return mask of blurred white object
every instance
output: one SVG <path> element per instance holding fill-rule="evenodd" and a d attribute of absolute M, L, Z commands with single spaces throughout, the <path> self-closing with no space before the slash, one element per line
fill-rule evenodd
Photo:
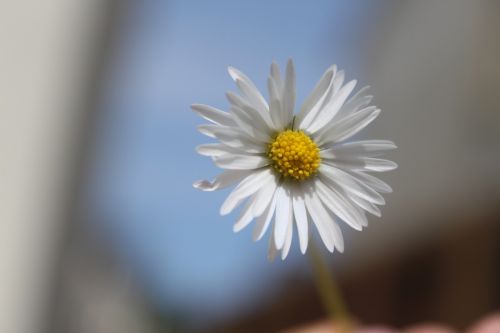
<path fill-rule="evenodd" d="M 89 55 L 94 51 L 96 34 L 101 26 L 101 14 L 107 1 L 75 1 L 53 0 L 49 1 L 3 1 L 0 6 L 0 35 L 2 48 L 0 58 L 0 153 L 0 332 L 21 333 L 43 332 L 47 327 L 47 318 L 50 313 L 52 282 L 58 256 L 56 251 L 62 238 L 63 220 L 74 164 L 74 152 L 84 112 L 82 104 L 85 97 L 90 62 Z"/>

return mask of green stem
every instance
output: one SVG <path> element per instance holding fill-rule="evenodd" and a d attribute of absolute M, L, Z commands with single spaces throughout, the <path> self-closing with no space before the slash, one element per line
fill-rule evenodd
<path fill-rule="evenodd" d="M 346 328 L 352 324 L 351 318 L 343 299 L 341 291 L 332 274 L 328 268 L 323 257 L 319 252 L 314 243 L 311 242 L 309 250 L 310 257 L 313 268 L 314 269 L 316 285 L 324 306 L 328 314 L 329 318 L 340 326 L 345 327 L 342 331 L 349 332 L 353 329 Z"/>

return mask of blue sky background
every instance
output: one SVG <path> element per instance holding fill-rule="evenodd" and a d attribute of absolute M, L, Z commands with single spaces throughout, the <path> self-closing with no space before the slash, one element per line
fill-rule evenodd
<path fill-rule="evenodd" d="M 270 1 L 237 2 L 233 1 L 134 1 L 123 21 L 123 33 L 120 37 L 105 90 L 97 159 L 89 189 L 89 200 L 98 230 L 104 232 L 134 273 L 154 302 L 164 308 L 185 313 L 202 322 L 208 319 L 221 319 L 253 306 L 279 290 L 280 281 L 287 272 L 294 272 L 305 263 L 295 240 L 288 260 L 271 264 L 266 261 L 267 238 L 255 244 L 251 239 L 251 227 L 238 234 L 231 232 L 235 215 L 220 217 L 217 211 L 228 192 L 204 193 L 192 189 L 192 182 L 201 178 L 210 179 L 220 172 L 208 158 L 197 155 L 194 150 L 195 146 L 210 140 L 196 132 L 196 125 L 204 122 L 188 109 L 191 103 L 204 103 L 224 109 L 228 106 L 224 96 L 227 90 L 236 90 L 226 70 L 228 65 L 234 66 L 246 73 L 267 96 L 265 83 L 271 61 L 276 60 L 283 66 L 290 56 L 296 63 L 298 98 L 299 104 L 307 95 L 325 69 L 334 63 L 347 70 L 348 78 L 356 77 L 365 85 L 361 71 L 362 50 L 369 42 L 365 37 L 375 23 L 381 2 L 365 1 L 316 1 L 312 2 Z"/>

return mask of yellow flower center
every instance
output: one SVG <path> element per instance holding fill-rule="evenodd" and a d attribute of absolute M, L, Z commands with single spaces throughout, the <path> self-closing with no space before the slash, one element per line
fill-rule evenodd
<path fill-rule="evenodd" d="M 313 140 L 302 131 L 285 130 L 277 135 L 274 141 L 269 144 L 268 156 L 272 161 L 274 168 L 285 177 L 294 179 L 300 181 L 307 179 L 316 173 L 321 161 L 319 149 Z"/>

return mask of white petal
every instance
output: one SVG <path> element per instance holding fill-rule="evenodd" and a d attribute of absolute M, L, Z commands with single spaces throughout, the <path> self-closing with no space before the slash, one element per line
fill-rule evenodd
<path fill-rule="evenodd" d="M 252 212 L 253 212 L 253 208 L 256 198 L 256 194 L 255 194 L 250 197 L 245 205 L 242 209 L 240 213 L 240 215 L 233 227 L 233 230 L 235 233 L 240 231 L 243 229 L 253 220 L 254 216 Z"/>
<path fill-rule="evenodd" d="M 212 191 L 220 189 L 225 188 L 237 182 L 250 175 L 251 172 L 245 170 L 227 170 L 222 173 L 215 178 L 212 182 L 205 180 L 201 180 L 197 181 L 192 185 L 196 188 L 205 191 Z"/>
<path fill-rule="evenodd" d="M 264 166 L 269 165 L 269 159 L 265 157 L 256 155 L 229 154 L 225 154 L 223 155 L 214 157 L 213 159 L 216 165 L 221 168 L 235 170 L 242 170 L 255 169 L 260 168 Z"/>
<path fill-rule="evenodd" d="M 320 100 L 322 96 L 326 94 L 334 76 L 336 72 L 336 67 L 337 66 L 333 65 L 325 71 L 325 72 L 303 104 L 297 117 L 299 121 L 303 119 Z"/>
<path fill-rule="evenodd" d="M 299 128 L 307 131 L 320 115 L 323 111 L 324 108 L 334 100 L 336 95 L 342 84 L 344 79 L 344 71 L 340 70 L 340 71 L 335 72 L 333 77 L 327 90 L 310 111 L 301 119 L 299 119 Z"/>
<path fill-rule="evenodd" d="M 290 250 L 293 237 L 293 216 L 294 215 L 290 214 L 290 218 L 287 229 L 286 234 L 285 242 L 281 253 L 281 260 L 285 260 Z"/>
<path fill-rule="evenodd" d="M 347 191 L 346 190 L 330 180 L 320 176 L 320 178 L 323 182 L 329 189 L 334 190 L 344 199 L 349 207 L 358 214 L 359 218 L 357 220 L 359 224 L 363 227 L 368 226 L 368 221 L 364 210 L 369 212 L 376 216 L 380 217 L 380 209 L 371 202 L 362 198 L 355 193 Z"/>
<path fill-rule="evenodd" d="M 258 136 L 248 134 L 240 127 L 226 126 L 222 126 L 210 124 L 197 125 L 198 131 L 203 134 L 212 138 L 216 138 L 228 146 L 235 148 L 239 148 L 244 151 L 251 152 L 264 152 L 270 137 L 262 135 Z"/>
<path fill-rule="evenodd" d="M 328 180 L 341 187 L 347 192 L 348 192 L 363 198 L 373 203 L 381 205 L 385 204 L 385 201 L 381 195 L 370 187 L 365 184 L 347 173 L 338 168 L 323 163 L 319 168 L 320 174 L 326 176 L 322 179 Z"/>
<path fill-rule="evenodd" d="M 240 216 L 233 228 L 233 232 L 238 232 L 247 226 L 254 218 L 254 217 L 262 215 L 265 210 L 269 207 L 273 200 L 274 191 L 276 187 L 276 181 L 274 176 L 273 179 L 269 181 L 256 193 L 252 195 L 245 206 L 241 211 Z"/>
<path fill-rule="evenodd" d="M 307 213 L 304 202 L 304 196 L 302 192 L 299 187 L 296 187 L 292 193 L 292 198 L 293 210 L 297 228 L 300 246 L 301 251 L 303 255 L 307 251 L 309 236 L 308 224 Z"/>
<path fill-rule="evenodd" d="M 356 220 L 360 225 L 364 227 L 368 225 L 368 221 L 362 207 L 358 204 L 358 200 L 353 200 L 361 198 L 357 194 L 351 191 L 347 191 L 341 186 L 335 182 L 322 175 L 318 177 L 323 184 L 327 186 L 328 189 L 333 191 L 338 194 L 339 197 L 343 199 L 336 203 L 345 206 L 344 208 L 351 212 L 356 214 Z M 365 199 L 360 199 L 365 201 Z"/>
<path fill-rule="evenodd" d="M 343 87 L 334 95 L 330 101 L 318 114 L 316 118 L 306 130 L 310 133 L 314 133 L 326 126 L 334 117 L 343 105 L 347 98 L 354 88 L 356 84 L 355 80 L 348 83 Z"/>
<path fill-rule="evenodd" d="M 240 130 L 236 128 L 232 127 L 224 127 L 213 125 L 201 125 L 200 127 L 204 128 L 208 130 L 219 140 L 224 144 L 228 146 L 242 150 L 246 152 L 253 153 L 265 153 L 267 145 L 261 142 L 259 142 L 251 138 Z"/>
<path fill-rule="evenodd" d="M 230 153 L 233 154 L 244 153 L 244 152 L 235 148 L 230 147 L 220 143 L 211 143 L 209 144 L 203 144 L 196 147 L 196 150 L 200 155 L 213 157 L 215 156 L 219 156 Z"/>
<path fill-rule="evenodd" d="M 274 128 L 280 131 L 284 129 L 286 125 L 286 120 L 283 114 L 282 109 L 283 106 L 281 102 L 281 93 L 277 87 L 276 83 L 272 77 L 269 77 L 267 82 L 270 99 L 270 116 L 274 125 Z"/>
<path fill-rule="evenodd" d="M 228 113 L 210 106 L 201 104 L 191 104 L 191 109 L 197 113 L 202 117 L 207 120 L 219 125 L 228 126 L 232 126 L 235 124 L 233 120 L 231 115 Z"/>
<path fill-rule="evenodd" d="M 244 111 L 250 117 L 256 120 L 252 121 L 253 125 L 259 129 L 264 133 L 268 133 L 274 129 L 274 125 L 269 116 L 263 118 L 260 112 L 251 105 L 246 102 L 242 97 L 230 91 L 226 93 L 226 97 L 230 103 L 233 107 L 237 107 Z"/>
<path fill-rule="evenodd" d="M 374 216 L 381 217 L 381 212 L 379 208 L 377 206 L 370 202 L 362 198 L 355 196 L 350 196 L 349 198 L 357 205 L 364 210 L 374 215 Z M 367 224 L 366 222 L 363 226 L 364 226 L 368 225 Z"/>
<path fill-rule="evenodd" d="M 332 91 L 333 95 L 337 94 L 337 93 L 340 89 L 341 88 L 345 78 L 345 71 L 343 70 L 339 70 L 336 74 L 333 80 L 332 85 Z"/>
<path fill-rule="evenodd" d="M 346 104 L 350 104 L 361 98 L 365 98 L 363 97 L 367 96 L 366 93 L 370 88 L 370 86 L 365 86 L 360 89 L 354 94 L 350 97 L 346 103 Z"/>
<path fill-rule="evenodd" d="M 229 68 L 228 66 L 228 71 L 230 75 L 235 82 L 241 81 L 245 83 L 252 91 L 251 93 L 252 97 L 258 100 L 258 104 L 259 104 L 265 109 L 267 109 L 267 103 L 264 98 L 260 93 L 258 89 L 252 81 L 243 73 L 235 68 L 230 66 Z"/>
<path fill-rule="evenodd" d="M 237 123 L 239 127 L 249 135 L 258 141 L 263 142 L 269 142 L 271 138 L 270 138 L 269 134 L 271 131 L 266 122 L 262 118 L 259 113 L 252 108 L 248 108 L 244 110 L 236 106 L 232 106 L 230 110 L 234 117 L 235 122 Z"/>
<path fill-rule="evenodd" d="M 276 248 L 274 238 L 274 230 L 272 230 L 271 233 L 269 240 L 269 244 L 268 257 L 267 257 L 270 262 L 274 261 L 278 253 L 278 249 Z"/>
<path fill-rule="evenodd" d="M 274 81 L 279 92 L 279 94 L 280 96 L 283 89 L 283 84 L 280 73 L 279 66 L 276 62 L 272 61 L 274 62 L 271 65 L 270 74 Z"/>
<path fill-rule="evenodd" d="M 228 67 L 228 72 L 233 80 L 235 81 L 239 80 L 243 81 L 249 86 L 255 90 L 258 90 L 254 83 L 242 72 L 235 68 L 231 66 Z M 264 99 L 263 96 L 262 99 Z"/>
<path fill-rule="evenodd" d="M 318 180 L 314 183 L 316 184 L 317 193 L 319 197 L 327 208 L 344 221 L 355 230 L 361 230 L 364 223 L 364 218 L 355 207 L 352 206 L 339 192 L 332 188 L 327 186 L 322 181 Z"/>
<path fill-rule="evenodd" d="M 288 124 L 292 121 L 294 111 L 296 95 L 296 85 L 295 81 L 296 81 L 294 65 L 292 59 L 289 59 L 287 63 L 286 72 L 285 82 L 282 101 L 283 112 L 285 119 L 285 123 Z"/>
<path fill-rule="evenodd" d="M 344 242 L 342 233 L 340 228 L 338 224 L 334 221 L 333 226 L 333 230 L 335 242 L 335 246 L 339 252 L 343 253 L 344 251 Z"/>
<path fill-rule="evenodd" d="M 236 106 L 241 108 L 246 105 L 248 105 L 248 104 L 242 97 L 231 91 L 227 91 L 226 93 L 226 97 L 229 102 L 232 106 Z"/>
<path fill-rule="evenodd" d="M 203 125 L 199 125 L 197 126 L 197 130 L 202 134 L 207 136 L 211 138 L 215 138 L 215 136 L 214 132 L 219 128 L 221 128 L 222 127 L 218 125 L 204 124 Z"/>
<path fill-rule="evenodd" d="M 278 177 L 274 177 L 261 188 L 257 194 L 257 198 L 253 208 L 253 212 L 254 216 L 260 216 L 269 205 L 273 198 L 278 185 L 277 178 Z"/>
<path fill-rule="evenodd" d="M 258 191 L 262 186 L 274 176 L 269 168 L 264 168 L 253 171 L 244 179 L 240 182 L 236 188 L 230 193 L 222 205 L 220 211 L 220 215 L 226 215 L 230 213 L 237 205 L 241 203 L 244 199 Z"/>
<path fill-rule="evenodd" d="M 369 87 L 365 87 L 360 89 L 356 94 L 349 99 L 339 111 L 334 119 L 340 119 L 353 113 L 358 111 L 363 108 L 369 105 L 373 98 L 373 95 L 364 95 L 364 93 Z"/>
<path fill-rule="evenodd" d="M 236 80 L 236 84 L 242 95 L 248 104 L 255 108 L 256 110 L 260 112 L 263 118 L 269 117 L 268 112 L 269 109 L 267 103 L 263 98 L 259 91 L 254 87 L 249 86 L 245 81 L 239 80 Z"/>
<path fill-rule="evenodd" d="M 383 172 L 393 170 L 397 168 L 397 164 L 392 161 L 383 159 L 366 157 L 348 157 L 344 158 L 327 159 L 323 162 L 346 170 L 353 171 L 364 171 Z"/>
<path fill-rule="evenodd" d="M 380 109 L 373 107 L 368 107 L 329 125 L 322 130 L 315 139 L 318 145 L 322 146 L 326 144 L 340 142 L 356 134 L 364 128 L 375 119 L 380 113 Z"/>
<path fill-rule="evenodd" d="M 324 106 L 329 102 L 333 95 L 333 84 L 335 79 L 336 73 L 335 73 L 326 92 L 325 92 L 311 109 L 309 112 L 299 119 L 299 129 L 306 130 L 311 124 L 321 111 Z"/>
<path fill-rule="evenodd" d="M 388 171 L 396 169 L 398 167 L 397 163 L 394 162 L 389 160 L 376 158 L 361 158 L 365 164 L 364 169 L 371 171 L 380 172 Z"/>
<path fill-rule="evenodd" d="M 339 156 L 350 156 L 354 155 L 363 156 L 376 156 L 381 154 L 385 151 L 395 149 L 397 148 L 395 144 L 391 141 L 387 140 L 364 140 L 360 141 L 349 142 L 337 144 L 331 148 L 321 151 L 321 158 L 335 158 Z"/>
<path fill-rule="evenodd" d="M 287 125 L 283 120 L 281 108 L 282 108 L 281 102 L 277 99 L 272 99 L 270 102 L 270 112 L 273 123 L 274 128 L 276 132 L 280 132 L 280 131 L 284 130 Z"/>
<path fill-rule="evenodd" d="M 274 215 L 276 206 L 276 193 L 279 191 L 275 191 L 271 201 L 265 209 L 263 213 L 257 218 L 255 226 L 253 232 L 253 240 L 256 241 L 261 239 L 265 233 Z M 274 244 L 274 236 L 273 239 Z"/>
<path fill-rule="evenodd" d="M 375 190 L 382 193 L 392 193 L 392 189 L 388 184 L 376 177 L 366 173 L 359 171 L 352 171 L 351 175 L 367 185 L 371 187 Z"/>
<path fill-rule="evenodd" d="M 320 200 L 317 195 L 312 191 L 308 191 L 305 196 L 305 202 L 307 210 L 317 230 L 323 242 L 329 251 L 333 252 L 335 247 L 335 243 L 333 227 L 334 221 L 323 206 Z"/>
<path fill-rule="evenodd" d="M 277 193 L 275 225 L 274 228 L 274 236 L 277 249 L 282 249 L 284 245 L 286 237 L 287 225 L 288 225 L 291 213 L 290 196 L 288 190 L 280 186 Z"/>

